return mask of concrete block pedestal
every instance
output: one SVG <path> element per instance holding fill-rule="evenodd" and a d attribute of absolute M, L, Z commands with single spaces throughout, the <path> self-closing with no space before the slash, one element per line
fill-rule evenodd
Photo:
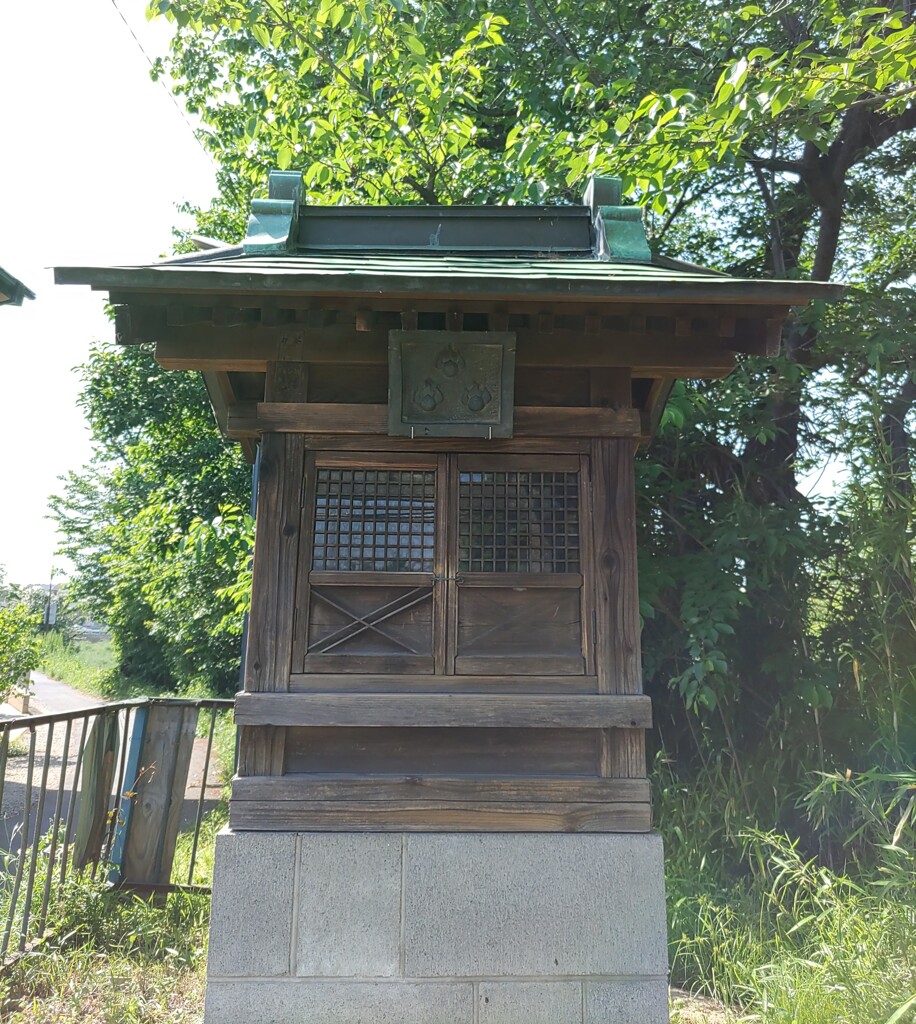
<path fill-rule="evenodd" d="M 205 1024 L 443 1024 L 667 1024 L 667 958 L 661 839 L 655 834 L 409 834 L 224 832 L 218 836 L 213 891 Z"/>

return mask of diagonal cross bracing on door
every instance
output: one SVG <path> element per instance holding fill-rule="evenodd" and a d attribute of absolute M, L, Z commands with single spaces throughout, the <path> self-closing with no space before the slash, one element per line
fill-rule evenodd
<path fill-rule="evenodd" d="M 420 654 L 418 650 L 389 631 L 380 627 L 381 623 L 432 597 L 432 587 L 418 587 L 398 596 L 393 600 L 367 613 L 361 614 L 332 599 L 320 588 L 312 588 L 312 595 L 343 615 L 349 616 L 351 621 L 323 638 L 310 648 L 308 653 L 326 654 L 341 644 L 369 630 L 374 632 L 412 654 Z"/>

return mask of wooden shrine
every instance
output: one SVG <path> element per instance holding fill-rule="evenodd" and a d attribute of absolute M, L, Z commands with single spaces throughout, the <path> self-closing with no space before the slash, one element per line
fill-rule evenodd
<path fill-rule="evenodd" d="M 230 826 L 217 837 L 205 1023 L 243 1024 L 266 1015 L 278 1024 L 317 1020 L 332 1024 L 664 1024 L 668 1021 L 666 932 L 661 839 L 651 831 L 645 745 L 652 710 L 641 686 L 634 459 L 638 445 L 650 438 L 676 378 L 725 377 L 741 354 L 775 355 L 789 307 L 832 294 L 830 285 L 740 279 L 651 255 L 638 210 L 623 206 L 617 181 L 594 179 L 580 207 L 311 207 L 301 202 L 299 174 L 274 173 L 267 198 L 254 200 L 246 242 L 140 267 L 59 268 L 56 279 L 108 291 L 121 344 L 152 343 L 162 367 L 202 372 L 221 431 L 241 444 L 257 470 L 257 527 L 243 688 L 235 703 L 241 752 L 230 805 Z"/>
<path fill-rule="evenodd" d="M 268 200 L 255 200 L 245 245 L 207 250 L 147 267 L 58 270 L 56 279 L 109 291 L 121 344 L 155 342 L 157 362 L 169 369 L 202 371 L 220 428 L 258 462 L 257 538 L 243 690 L 236 701 L 242 751 L 231 803 L 231 826 L 247 830 L 643 831 L 651 827 L 644 738 L 652 713 L 641 686 L 634 499 L 634 451 L 650 437 L 676 377 L 725 377 L 741 353 L 775 354 L 788 308 L 831 290 L 819 284 L 738 279 L 650 255 L 638 211 L 622 206 L 616 180 L 594 179 L 580 207 L 311 207 L 300 204 L 298 174 L 274 173 Z"/>

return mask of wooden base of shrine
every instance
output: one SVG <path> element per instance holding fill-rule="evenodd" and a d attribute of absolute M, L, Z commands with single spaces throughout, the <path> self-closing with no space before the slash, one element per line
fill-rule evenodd
<path fill-rule="evenodd" d="M 246 1024 L 255 1019 L 287 1024 L 653 1024 L 667 1024 L 667 951 L 661 840 L 657 834 L 342 833 L 234 832 L 227 829 L 217 837 L 205 1024 Z"/>

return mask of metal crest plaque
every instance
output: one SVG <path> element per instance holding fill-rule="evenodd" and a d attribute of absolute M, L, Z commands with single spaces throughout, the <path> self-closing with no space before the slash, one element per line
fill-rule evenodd
<path fill-rule="evenodd" d="M 413 331 L 393 330 L 389 336 L 389 435 L 419 437 L 470 437 L 503 438 L 512 437 L 516 335 L 512 332 L 478 332 L 421 330 Z"/>

